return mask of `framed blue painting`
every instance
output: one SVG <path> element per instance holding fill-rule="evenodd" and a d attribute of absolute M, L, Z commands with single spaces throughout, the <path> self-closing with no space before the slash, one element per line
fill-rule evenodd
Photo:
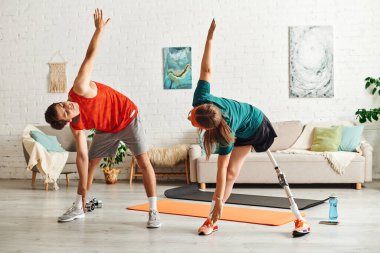
<path fill-rule="evenodd" d="M 192 89 L 192 66 L 191 51 L 191 47 L 172 47 L 163 49 L 164 71 L 164 89 Z"/>

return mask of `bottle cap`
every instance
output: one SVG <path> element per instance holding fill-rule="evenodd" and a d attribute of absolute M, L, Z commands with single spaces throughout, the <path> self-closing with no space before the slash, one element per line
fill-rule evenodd
<path fill-rule="evenodd" d="M 337 198 L 337 194 L 336 193 L 332 193 L 330 196 L 330 198 Z"/>

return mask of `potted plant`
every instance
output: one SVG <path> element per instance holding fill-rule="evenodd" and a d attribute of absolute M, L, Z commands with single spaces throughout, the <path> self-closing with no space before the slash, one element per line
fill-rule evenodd
<path fill-rule="evenodd" d="M 360 123 L 365 123 L 367 120 L 371 122 L 373 120 L 377 121 L 379 119 L 380 109 L 380 108 L 373 108 L 371 109 L 358 109 L 355 114 L 359 120 Z M 365 78 L 365 89 L 372 89 L 371 94 L 373 95 L 377 94 L 380 95 L 380 76 L 378 79 L 370 77 Z"/>
<path fill-rule="evenodd" d="M 103 168 L 103 172 L 105 176 L 105 180 L 107 184 L 115 184 L 117 181 L 118 174 L 120 173 L 120 169 L 113 166 L 117 165 L 123 162 L 124 157 L 126 156 L 127 148 L 125 144 L 121 141 L 120 140 L 115 156 L 109 157 L 104 157 L 100 165 L 101 168 Z M 92 138 L 94 135 L 95 129 L 91 129 L 92 133 L 87 137 Z"/>

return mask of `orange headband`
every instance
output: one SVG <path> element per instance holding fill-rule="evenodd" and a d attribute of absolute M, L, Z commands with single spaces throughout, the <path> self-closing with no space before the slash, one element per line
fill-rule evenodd
<path fill-rule="evenodd" d="M 196 127 L 207 130 L 211 129 L 212 128 L 207 128 L 200 125 L 196 120 L 196 112 L 198 108 L 194 108 L 191 112 L 190 118 L 191 120 L 192 125 L 195 127 Z"/>

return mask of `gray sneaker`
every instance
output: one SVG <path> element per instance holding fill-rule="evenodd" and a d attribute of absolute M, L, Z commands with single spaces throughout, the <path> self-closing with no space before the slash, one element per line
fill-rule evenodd
<path fill-rule="evenodd" d="M 83 209 L 78 209 L 74 203 L 62 216 L 58 217 L 58 222 L 67 222 L 72 221 L 76 219 L 84 218 L 85 216 Z"/>
<path fill-rule="evenodd" d="M 150 210 L 149 213 L 149 219 L 147 223 L 147 228 L 157 228 L 161 227 L 161 224 L 159 215 L 158 211 L 154 210 Z"/>

